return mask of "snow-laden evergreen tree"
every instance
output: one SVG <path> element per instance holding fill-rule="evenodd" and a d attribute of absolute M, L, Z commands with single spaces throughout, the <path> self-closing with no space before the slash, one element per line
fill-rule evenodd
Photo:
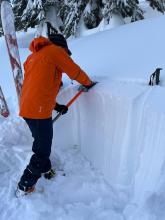
<path fill-rule="evenodd" d="M 16 26 L 17 30 L 21 30 L 22 29 L 27 30 L 28 27 L 34 27 L 39 24 L 39 23 L 45 19 L 45 16 L 48 9 L 49 11 L 49 7 L 55 5 L 57 1 L 58 0 L 13 0 L 12 2 L 15 15 Z"/>
<path fill-rule="evenodd" d="M 113 13 L 121 15 L 123 18 L 130 17 L 131 17 L 131 20 L 134 21 L 139 20 L 144 18 L 143 16 L 143 12 L 140 8 L 139 5 L 139 1 L 137 0 L 102 0 L 103 2 L 104 7 L 103 8 L 103 16 L 107 21 L 108 24 L 111 18 Z"/>
<path fill-rule="evenodd" d="M 144 19 L 143 12 L 143 11 L 139 6 L 139 1 L 137 0 L 127 0 L 127 4 L 126 6 L 130 12 L 131 21 L 133 22 L 134 21 L 140 20 Z"/>
<path fill-rule="evenodd" d="M 39 27 L 42 31 L 44 25 L 44 21 L 47 20 L 51 22 L 55 27 L 67 37 L 71 36 L 71 35 L 75 36 L 77 30 L 80 25 L 80 18 L 88 29 L 94 28 L 98 26 L 102 19 L 108 24 L 110 20 L 114 14 L 120 15 L 121 19 L 128 17 L 133 21 L 143 19 L 143 12 L 140 7 L 138 0 L 11 0 L 13 7 L 15 15 L 16 30 L 27 30 L 28 27 L 34 27 L 39 25 Z M 165 12 L 165 0 L 145 0 L 150 3 L 151 7 L 162 12 Z M 0 25 L 0 34 L 1 32 L 1 23 Z"/>
<path fill-rule="evenodd" d="M 61 10 L 60 11 L 60 15 L 63 21 L 64 27 L 64 28 L 63 32 L 66 37 L 69 37 L 70 35 L 74 35 L 76 34 L 77 26 L 83 13 L 85 8 L 89 1 L 90 0 L 67 0 L 63 1 L 64 5 L 63 3 Z"/>
<path fill-rule="evenodd" d="M 42 0 L 28 0 L 26 7 L 23 12 L 21 20 L 25 25 L 24 29 L 26 30 L 29 27 L 34 27 L 41 21 L 45 18 L 45 13 L 43 8 L 43 4 Z"/>
<path fill-rule="evenodd" d="M 147 0 L 148 3 L 149 1 L 149 3 L 152 8 L 157 10 L 161 12 L 162 13 L 164 13 L 165 11 L 165 0 Z"/>
<path fill-rule="evenodd" d="M 84 22 L 87 28 L 89 29 L 94 28 L 98 26 L 102 19 L 102 10 L 101 10 L 103 6 L 102 1 L 98 0 L 90 0 L 88 4 L 86 6 L 83 16 Z"/>
<path fill-rule="evenodd" d="M 15 22 L 16 28 L 17 30 L 21 30 L 25 28 L 24 27 L 26 24 L 22 22 L 22 16 L 23 12 L 26 8 L 28 1 L 29 0 L 13 0 L 13 9 L 15 17 Z"/>

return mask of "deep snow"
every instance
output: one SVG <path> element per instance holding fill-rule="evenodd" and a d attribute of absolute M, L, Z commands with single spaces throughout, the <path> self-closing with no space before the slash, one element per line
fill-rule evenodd
<path fill-rule="evenodd" d="M 58 175 L 54 180 L 49 182 L 43 179 L 39 181 L 38 188 L 44 188 L 44 192 L 39 192 L 18 200 L 14 196 L 14 189 L 19 178 L 28 161 L 31 154 L 31 138 L 28 129 L 22 120 L 17 117 L 17 105 L 10 67 L 3 38 L 0 45 L 3 56 L 0 62 L 1 69 L 0 82 L 8 101 L 12 114 L 7 120 L 1 118 L 0 131 L 0 149 L 1 153 L 0 168 L 1 186 L 0 199 L 0 219 L 29 219 L 84 220 L 161 220 L 165 219 L 165 193 L 164 189 L 165 183 L 164 173 L 165 155 L 164 144 L 165 106 L 163 102 L 164 94 L 164 60 L 165 54 L 164 37 L 165 33 L 164 29 L 165 17 L 162 16 L 145 20 L 70 41 L 69 45 L 73 53 L 73 57 L 92 78 L 99 81 L 95 88 L 88 93 L 82 95 L 70 109 L 69 113 L 62 117 L 54 126 L 54 138 L 51 157 L 54 165 L 57 169 L 65 171 L 66 176 Z M 65 103 L 77 92 L 77 83 L 71 84 L 64 76 L 64 86 L 58 98 L 59 102 Z M 157 67 L 162 67 L 160 86 L 148 87 L 149 76 Z M 29 53 L 26 47 L 33 33 L 32 31 L 26 39 L 19 35 L 20 53 L 23 62 Z"/>

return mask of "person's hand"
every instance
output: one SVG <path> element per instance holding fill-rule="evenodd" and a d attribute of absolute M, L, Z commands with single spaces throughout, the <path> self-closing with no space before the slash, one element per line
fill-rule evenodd
<path fill-rule="evenodd" d="M 56 105 L 54 109 L 55 110 L 63 115 L 67 113 L 68 109 L 69 108 L 65 105 L 61 105 L 57 103 L 56 104 Z"/>
<path fill-rule="evenodd" d="M 90 88 L 91 89 L 97 82 L 95 82 L 91 81 L 91 84 L 86 86 L 87 85 L 80 85 L 78 90 L 80 91 L 81 90 L 85 91 L 83 92 L 88 92 Z"/>

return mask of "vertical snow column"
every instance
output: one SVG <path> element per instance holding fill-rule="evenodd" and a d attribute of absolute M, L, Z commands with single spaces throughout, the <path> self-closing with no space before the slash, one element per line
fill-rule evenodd
<path fill-rule="evenodd" d="M 81 101 L 79 104 L 77 112 L 81 112 L 79 119 L 78 127 L 80 140 L 79 140 L 82 152 L 89 159 L 93 165 L 95 167 L 102 171 L 107 181 L 112 185 L 117 186 L 128 187 L 132 186 L 134 179 L 141 152 L 141 146 L 138 144 L 141 133 L 141 122 L 140 118 L 143 111 L 143 106 L 145 101 L 148 96 L 148 86 L 144 87 L 137 85 L 117 82 L 113 82 L 106 85 L 104 83 L 105 89 L 102 87 L 96 91 L 91 89 L 90 93 L 84 95 L 80 97 Z"/>
<path fill-rule="evenodd" d="M 128 166 L 127 164 L 124 164 L 127 156 L 125 153 L 124 148 L 126 151 L 128 147 L 127 145 L 129 137 L 129 132 L 130 126 L 129 122 L 130 118 L 130 114 L 132 106 L 132 100 L 122 96 L 116 90 L 114 86 L 110 84 L 108 90 L 92 91 L 80 98 L 83 100 L 80 104 L 79 109 L 81 109 L 80 122 L 79 126 L 80 140 L 81 149 L 84 155 L 92 162 L 93 166 L 101 170 L 108 182 L 113 185 L 122 183 L 123 184 L 127 184 L 127 181 L 125 177 L 129 173 L 124 173 Z M 121 167 L 123 163 L 125 167 Z"/>
<path fill-rule="evenodd" d="M 163 98 L 165 94 L 164 89 L 158 87 L 154 87 L 147 100 L 144 106 L 143 114 L 141 116 L 141 131 L 139 134 L 139 141 L 137 142 L 137 146 L 140 150 L 140 155 L 139 160 L 137 164 L 136 171 L 134 179 L 134 200 L 133 198 L 134 203 L 138 203 L 143 202 L 147 197 L 153 193 L 157 192 L 157 193 L 161 192 L 163 188 L 164 191 L 165 179 L 165 137 L 164 133 L 165 129 L 165 107 L 163 101 L 161 97 Z"/>

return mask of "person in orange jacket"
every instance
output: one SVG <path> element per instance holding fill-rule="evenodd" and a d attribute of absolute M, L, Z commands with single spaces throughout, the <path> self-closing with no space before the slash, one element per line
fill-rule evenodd
<path fill-rule="evenodd" d="M 29 48 L 32 53 L 28 57 L 24 64 L 24 79 L 20 99 L 20 111 L 19 115 L 24 118 L 31 132 L 34 139 L 32 147 L 33 155 L 32 155 L 29 163 L 23 173 L 18 184 L 18 189 L 27 193 L 33 191 L 35 185 L 43 173 L 46 178 L 51 178 L 54 174 L 51 165 L 50 157 L 53 134 L 52 111 L 55 110 L 64 114 L 68 111 L 68 107 L 64 105 L 61 105 L 56 102 L 56 98 L 62 81 L 62 73 L 66 73 L 72 80 L 75 80 L 88 89 L 94 84 L 88 76 L 70 57 L 71 53 L 68 47 L 66 39 L 60 34 L 54 34 L 48 38 L 42 37 L 38 37 L 32 41 Z"/>

